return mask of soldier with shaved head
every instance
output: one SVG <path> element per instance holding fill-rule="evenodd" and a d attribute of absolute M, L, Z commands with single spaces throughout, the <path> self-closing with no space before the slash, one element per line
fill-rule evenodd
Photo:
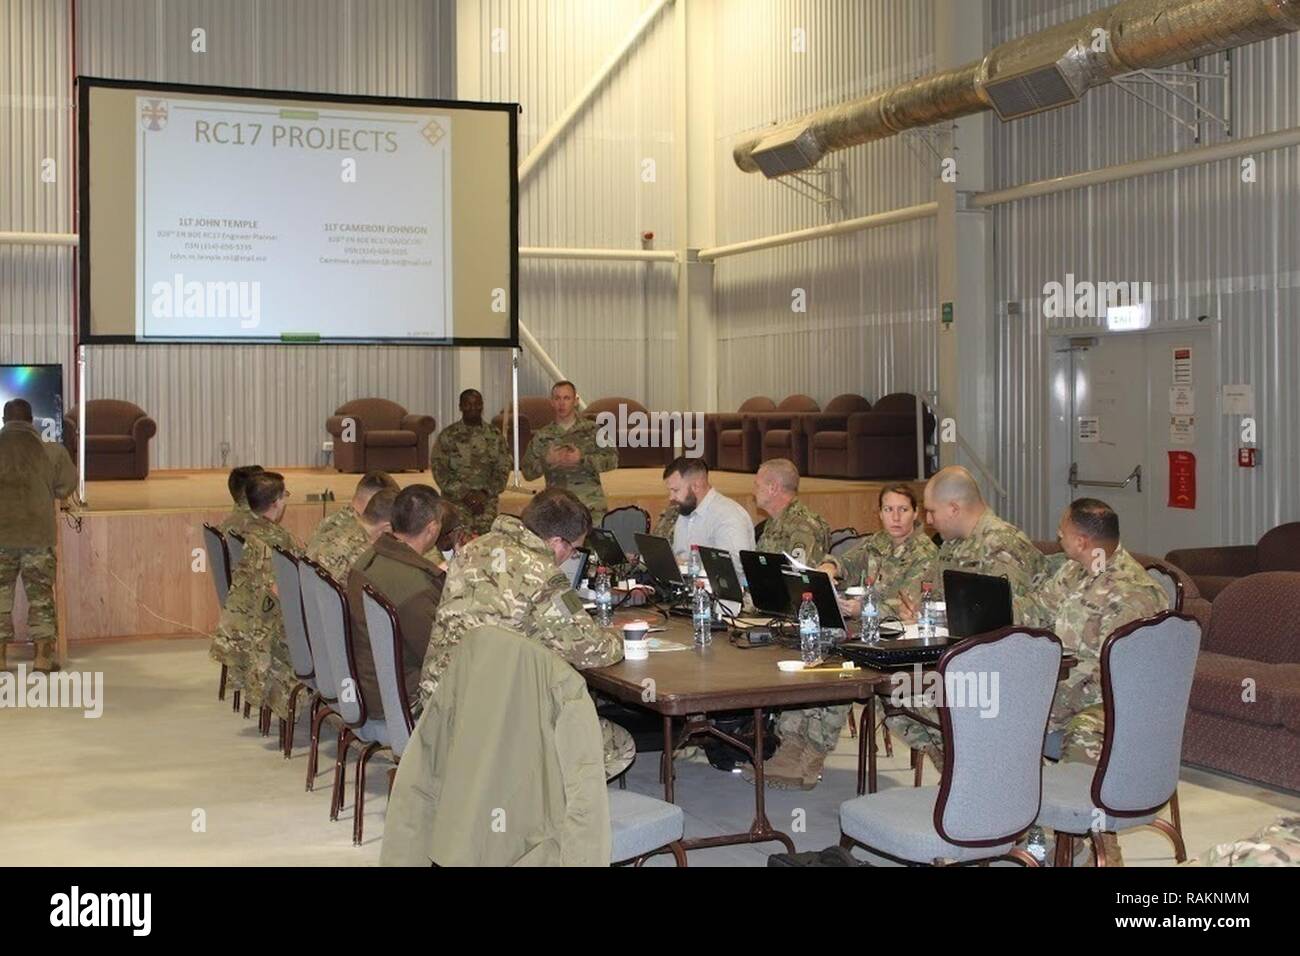
<path fill-rule="evenodd" d="M 800 477 L 794 462 L 779 458 L 763 462 L 754 478 L 754 495 L 758 508 L 768 515 L 756 547 L 760 551 L 785 553 L 814 568 L 829 551 L 830 528 L 825 519 L 797 498 Z"/>

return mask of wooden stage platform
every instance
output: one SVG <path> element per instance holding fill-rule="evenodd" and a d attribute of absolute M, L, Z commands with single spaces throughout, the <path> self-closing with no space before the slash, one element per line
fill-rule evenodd
<path fill-rule="evenodd" d="M 215 626 L 219 609 L 206 565 L 201 529 L 203 522 L 218 523 L 231 508 L 224 471 L 158 471 L 143 481 L 104 481 L 87 483 L 87 507 L 81 512 L 79 526 L 68 517 L 60 521 L 62 631 L 67 642 L 112 638 L 208 634 Z M 358 477 L 325 470 L 281 469 L 292 495 L 284 525 L 303 542 L 323 516 L 347 505 Z M 852 481 L 806 478 L 801 483 L 800 497 L 835 528 L 877 529 L 876 499 L 884 482 Z M 634 503 L 650 512 L 653 521 L 667 502 L 659 469 L 619 469 L 602 476 L 611 508 Z M 753 475 L 717 472 L 711 476 L 716 488 L 745 505 L 757 521 L 762 517 L 753 502 Z M 534 492 L 544 487 L 540 480 L 509 488 L 501 500 L 501 511 L 518 514 Z M 427 472 L 395 475 L 401 485 L 433 481 Z M 328 489 L 336 497 L 332 502 L 307 501 Z"/>

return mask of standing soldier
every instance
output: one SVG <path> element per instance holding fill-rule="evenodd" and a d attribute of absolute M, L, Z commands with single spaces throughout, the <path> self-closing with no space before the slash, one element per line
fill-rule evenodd
<path fill-rule="evenodd" d="M 623 659 L 620 635 L 595 623 L 560 568 L 581 544 L 592 525 L 589 513 L 573 494 L 558 489 L 544 491 L 533 498 L 520 517 L 499 515 L 490 532 L 468 543 L 450 562 L 422 668 L 419 691 L 421 710 L 427 705 L 463 636 L 478 625 L 495 623 L 546 645 L 578 669 L 608 666 Z M 623 772 L 635 757 L 635 746 L 627 730 L 602 719 L 607 778 Z"/>
<path fill-rule="evenodd" d="M 462 419 L 446 428 L 437 437 L 431 455 L 431 468 L 444 500 L 451 502 L 460 514 L 461 524 L 469 527 L 473 534 L 487 533 L 497 515 L 499 496 L 505 489 L 512 462 L 504 437 L 483 419 L 483 398 L 476 389 L 467 389 L 460 394 L 459 403 Z"/>
<path fill-rule="evenodd" d="M 0 430 L 0 669 L 7 667 L 7 647 L 14 637 L 13 609 L 16 583 L 20 573 L 28 600 L 28 627 L 35 646 L 34 670 L 45 672 L 55 669 L 54 650 L 57 637 L 57 616 L 54 593 L 56 567 L 54 506 L 76 489 L 77 474 L 67 451 L 61 444 L 44 442 L 34 425 L 31 405 L 23 399 L 13 399 L 3 406 L 3 426 Z"/>
<path fill-rule="evenodd" d="M 590 510 L 592 524 L 601 524 L 607 509 L 607 503 L 600 477 L 601 473 L 618 467 L 618 448 L 600 448 L 597 442 L 597 427 L 595 421 L 578 416 L 576 388 L 570 381 L 559 381 L 552 387 L 550 400 L 555 414 L 555 422 L 533 433 L 521 463 L 523 476 L 529 481 L 545 475 L 547 489 L 567 489 Z"/>
<path fill-rule="evenodd" d="M 795 463 L 787 459 L 771 459 L 761 465 L 754 479 L 754 494 L 758 508 L 769 515 L 757 544 L 758 551 L 788 554 L 808 566 L 816 567 L 829 550 L 830 529 L 825 519 L 797 499 L 799 476 Z"/>
<path fill-rule="evenodd" d="M 241 558 L 233 571 L 231 588 L 214 636 L 212 656 L 220 662 L 219 651 L 225 647 L 233 685 L 244 690 L 247 703 L 252 707 L 269 707 L 276 715 L 285 720 L 293 673 L 284 639 L 283 621 L 275 588 L 271 547 L 277 546 L 296 554 L 301 548 L 291 534 L 281 526 L 289 494 L 285 488 L 283 476 L 273 472 L 264 472 L 250 478 L 247 489 L 247 502 L 255 517 L 245 533 L 246 544 Z"/>

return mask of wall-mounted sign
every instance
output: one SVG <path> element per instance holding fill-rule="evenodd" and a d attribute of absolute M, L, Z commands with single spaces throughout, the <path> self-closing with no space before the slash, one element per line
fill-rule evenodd
<path fill-rule="evenodd" d="M 1078 429 L 1078 441 L 1082 444 L 1093 444 L 1100 443 L 1100 418 L 1093 416 L 1080 416 L 1077 421 Z"/>
<path fill-rule="evenodd" d="M 1195 420 L 1193 416 L 1175 415 L 1170 418 L 1170 443 L 1176 445 L 1195 445 Z"/>
<path fill-rule="evenodd" d="M 1172 352 L 1173 365 L 1172 370 L 1172 384 L 1177 385 L 1193 385 L 1193 349 L 1189 346 L 1173 347 Z"/>
<path fill-rule="evenodd" d="M 1172 385 L 1169 390 L 1169 414 L 1174 415 L 1191 415 L 1195 413 L 1194 389 L 1189 385 Z"/>
<path fill-rule="evenodd" d="M 1236 385 L 1223 385 L 1222 392 L 1223 415 L 1239 415 L 1250 416 L 1255 414 L 1254 407 L 1254 385 L 1244 384 Z"/>
<path fill-rule="evenodd" d="M 1168 508 L 1195 510 L 1196 506 L 1196 459 L 1193 453 L 1185 451 L 1168 451 L 1169 479 Z"/>

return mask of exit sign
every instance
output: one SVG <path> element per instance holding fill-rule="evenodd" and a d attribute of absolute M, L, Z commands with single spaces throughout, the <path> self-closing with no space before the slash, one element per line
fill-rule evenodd
<path fill-rule="evenodd" d="M 954 317 L 954 304 L 951 302 L 943 302 L 941 309 L 941 321 L 943 325 L 952 325 Z"/>

